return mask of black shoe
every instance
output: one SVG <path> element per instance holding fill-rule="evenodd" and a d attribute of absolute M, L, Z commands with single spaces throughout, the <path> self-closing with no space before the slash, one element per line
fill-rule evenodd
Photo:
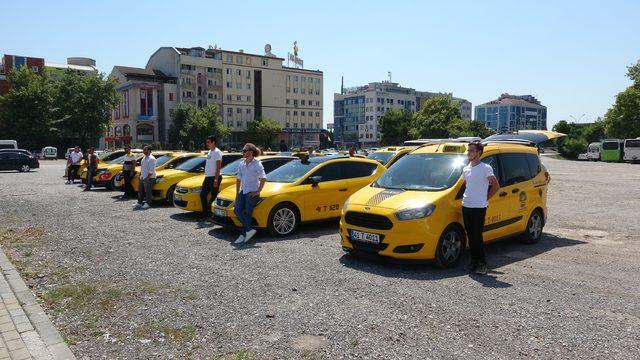
<path fill-rule="evenodd" d="M 468 265 L 465 266 L 465 270 L 468 272 L 475 272 L 478 265 L 479 264 L 475 261 L 471 261 Z"/>
<path fill-rule="evenodd" d="M 486 263 L 480 263 L 475 269 L 475 273 L 479 275 L 486 275 L 488 271 Z"/>

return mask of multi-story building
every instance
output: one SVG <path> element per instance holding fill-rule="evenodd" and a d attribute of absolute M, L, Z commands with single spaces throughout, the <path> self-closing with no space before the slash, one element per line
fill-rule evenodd
<path fill-rule="evenodd" d="M 541 102 L 531 95 L 512 95 L 504 93 L 497 99 L 475 107 L 475 120 L 484 122 L 486 126 L 498 132 L 513 131 L 527 129 L 546 130 L 547 126 L 547 108 L 541 104 Z"/>
<path fill-rule="evenodd" d="M 435 92 L 418 91 L 412 88 L 401 87 L 398 83 L 385 81 L 381 82 L 372 82 L 367 85 L 345 89 L 339 94 L 334 94 L 334 142 L 341 146 L 355 145 L 360 146 L 377 146 L 382 135 L 378 129 L 380 118 L 388 111 L 392 109 L 399 110 L 403 109 L 412 112 L 418 111 L 424 104 L 426 100 L 440 94 Z M 464 119 L 471 119 L 471 103 L 465 99 L 453 97 L 460 105 L 461 114 Z"/>
<path fill-rule="evenodd" d="M 323 122 L 323 75 L 321 71 L 287 67 L 283 63 L 285 59 L 273 55 L 270 50 L 270 46 L 265 46 L 265 54 L 261 55 L 246 53 L 242 50 L 232 51 L 214 48 L 205 49 L 200 47 L 187 48 L 163 47 L 157 50 L 150 58 L 146 66 L 147 70 L 160 71 L 165 75 L 176 79 L 176 102 L 188 103 L 201 108 L 209 104 L 217 105 L 225 125 L 231 129 L 232 133 L 228 139 L 224 139 L 224 145 L 235 147 L 241 146 L 248 139 L 246 132 L 250 123 L 259 118 L 271 118 L 277 120 L 283 126 L 283 131 L 278 140 L 283 139 L 290 147 L 303 146 L 318 146 Z"/>
<path fill-rule="evenodd" d="M 101 147 L 110 148 L 119 148 L 126 144 L 136 144 L 160 142 L 165 143 L 167 139 L 167 132 L 171 123 L 170 111 L 177 105 L 177 89 L 176 78 L 170 77 L 157 70 L 119 66 L 115 66 L 109 77 L 117 81 L 118 85 L 116 89 L 121 99 L 117 107 L 112 110 L 112 123 L 101 143 Z"/>
<path fill-rule="evenodd" d="M 0 95 L 6 95 L 9 91 L 9 85 L 7 79 L 7 77 L 13 69 L 17 69 L 23 66 L 27 66 L 35 73 L 40 75 L 44 72 L 45 62 L 43 58 L 30 57 L 11 55 L 4 55 L 0 64 Z"/>

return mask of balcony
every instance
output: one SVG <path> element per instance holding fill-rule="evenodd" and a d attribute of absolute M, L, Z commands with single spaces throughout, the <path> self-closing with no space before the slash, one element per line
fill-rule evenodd
<path fill-rule="evenodd" d="M 144 115 L 140 114 L 135 118 L 139 121 L 155 121 L 157 120 L 157 116 L 155 115 Z"/>
<path fill-rule="evenodd" d="M 180 72 L 182 74 L 194 75 L 196 74 L 196 70 L 194 69 L 195 70 L 185 69 L 181 69 Z"/>

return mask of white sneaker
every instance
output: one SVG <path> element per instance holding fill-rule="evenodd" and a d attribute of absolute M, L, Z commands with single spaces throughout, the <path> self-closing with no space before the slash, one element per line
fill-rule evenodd
<path fill-rule="evenodd" d="M 250 229 L 246 234 L 246 236 L 244 240 L 245 243 L 251 240 L 251 239 L 257 232 L 258 231 L 254 229 Z"/>
<path fill-rule="evenodd" d="M 245 241 L 245 237 L 244 235 L 240 235 L 234 242 L 234 244 L 240 244 L 244 242 Z"/>
<path fill-rule="evenodd" d="M 140 203 L 136 203 L 134 206 L 135 209 L 138 209 L 142 207 L 144 205 Z"/>
<path fill-rule="evenodd" d="M 141 206 L 141 209 L 144 210 L 149 209 L 151 206 L 147 203 L 143 203 L 145 204 Z"/>

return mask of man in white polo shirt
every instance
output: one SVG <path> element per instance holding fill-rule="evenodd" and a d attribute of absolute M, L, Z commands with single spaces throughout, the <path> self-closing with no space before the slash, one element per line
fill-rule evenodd
<path fill-rule="evenodd" d="M 471 261 L 467 267 L 468 271 L 483 275 L 487 274 L 487 266 L 485 258 L 483 243 L 483 234 L 486 212 L 488 205 L 488 200 L 499 191 L 500 186 L 494 174 L 493 169 L 489 164 L 483 163 L 480 159 L 483 152 L 484 146 L 478 142 L 468 144 L 467 156 L 470 162 L 463 170 L 463 177 L 465 184 L 465 190 L 462 202 L 462 212 L 464 224 L 470 249 Z"/>
<path fill-rule="evenodd" d="M 68 163 L 69 163 L 68 168 L 68 178 L 67 183 L 74 183 L 77 172 L 82 164 L 83 156 L 79 146 L 76 146 L 73 151 L 69 154 Z"/>
<path fill-rule="evenodd" d="M 138 184 L 138 202 L 135 207 L 144 210 L 150 208 L 152 199 L 152 188 L 156 178 L 156 158 L 151 153 L 150 146 L 144 146 L 143 151 L 144 156 L 141 162 L 140 178 Z"/>
<path fill-rule="evenodd" d="M 220 173 L 222 158 L 222 153 L 216 146 L 216 139 L 213 135 L 206 138 L 206 144 L 209 150 L 207 154 L 207 157 L 205 165 L 205 176 L 200 193 L 203 214 L 207 219 L 211 219 L 211 204 L 217 196 L 219 191 L 219 186 L 222 180 Z"/>

